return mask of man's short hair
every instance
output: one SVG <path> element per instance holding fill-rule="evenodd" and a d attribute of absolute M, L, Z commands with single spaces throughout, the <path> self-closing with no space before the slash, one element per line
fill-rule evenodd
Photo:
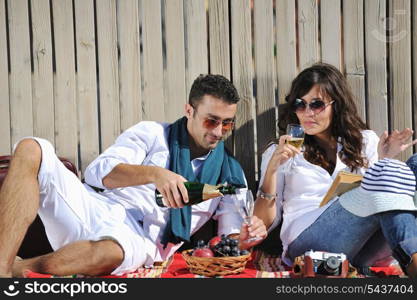
<path fill-rule="evenodd" d="M 222 75 L 204 74 L 200 74 L 194 81 L 191 87 L 189 95 L 188 103 L 195 108 L 197 107 L 202 98 L 206 95 L 210 95 L 214 97 L 218 98 L 229 104 L 233 104 L 237 103 L 240 99 L 237 91 L 233 84 L 226 78 Z"/>

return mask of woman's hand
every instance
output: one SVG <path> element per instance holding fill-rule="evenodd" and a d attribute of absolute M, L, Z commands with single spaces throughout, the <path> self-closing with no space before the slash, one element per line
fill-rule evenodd
<path fill-rule="evenodd" d="M 267 234 L 266 226 L 262 220 L 255 216 L 251 216 L 251 225 L 243 224 L 239 235 L 239 248 L 243 250 L 244 249 L 248 249 L 258 244 L 264 240 L 266 238 Z M 258 237 L 259 239 L 254 241 L 248 242 L 247 241 L 248 239 Z"/>
<path fill-rule="evenodd" d="M 378 144 L 378 151 L 379 159 L 388 158 L 394 158 L 403 151 L 409 147 L 417 143 L 417 139 L 413 141 L 410 141 L 412 137 L 414 131 L 409 128 L 407 128 L 401 131 L 395 130 L 389 135 L 387 131 L 384 131 L 382 135 L 380 136 L 380 140 Z"/>
<path fill-rule="evenodd" d="M 297 154 L 301 154 L 301 150 L 289 144 L 286 144 L 287 139 L 292 138 L 288 135 L 284 135 L 280 137 L 279 142 L 272 155 L 267 165 L 262 184 L 260 188 L 264 194 L 276 195 L 277 191 L 277 171 L 280 165 L 281 165 Z M 275 199 L 271 200 L 265 200 L 267 199 L 259 196 L 255 202 L 254 214 L 261 219 L 266 227 L 271 226 L 276 216 L 276 203 Z"/>
<path fill-rule="evenodd" d="M 296 155 L 301 153 L 301 150 L 285 142 L 291 138 L 289 135 L 284 135 L 279 138 L 279 143 L 274 152 L 269 163 L 269 164 L 268 168 L 272 168 L 273 171 L 276 171 L 278 167 Z"/>

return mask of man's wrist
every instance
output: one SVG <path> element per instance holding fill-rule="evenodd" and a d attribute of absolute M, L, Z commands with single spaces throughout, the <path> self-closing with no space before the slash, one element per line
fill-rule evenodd
<path fill-rule="evenodd" d="M 148 167 L 150 172 L 149 171 L 150 177 L 150 183 L 155 183 L 160 177 L 161 179 L 161 172 L 163 168 L 162 168 L 158 166 L 146 166 Z"/>

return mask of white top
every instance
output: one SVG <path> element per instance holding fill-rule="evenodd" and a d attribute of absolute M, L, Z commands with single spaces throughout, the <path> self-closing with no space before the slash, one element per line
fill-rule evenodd
<path fill-rule="evenodd" d="M 270 231 L 278 225 L 282 216 L 283 220 L 280 236 L 283 244 L 283 252 L 282 257 L 287 264 L 292 265 L 285 255 L 289 244 L 293 241 L 309 226 L 316 220 L 327 207 L 338 198 L 334 198 L 325 205 L 321 207 L 318 207 L 339 171 L 352 171 L 342 161 L 339 157 L 339 153 L 342 149 L 342 145 L 338 142 L 337 149 L 337 160 L 335 168 L 332 175 L 331 175 L 324 169 L 307 161 L 301 153 L 294 157 L 293 169 L 289 172 L 284 174 L 278 168 L 277 180 L 276 218 L 268 231 Z M 370 130 L 362 130 L 363 140 L 363 156 L 369 161 L 369 166 L 375 163 L 378 159 L 377 147 L 379 139 L 375 132 Z M 277 145 L 273 143 L 262 155 L 260 187 L 262 186 L 267 166 Z M 363 175 L 367 169 L 361 168 L 355 172 Z M 280 168 L 285 166 L 287 164 L 283 164 Z"/>
<path fill-rule="evenodd" d="M 104 189 L 100 194 L 123 205 L 132 216 L 142 224 L 144 230 L 156 245 L 155 261 L 163 261 L 170 257 L 182 244 L 174 245 L 170 243 L 164 250 L 160 241 L 169 217 L 169 209 L 157 206 L 155 198 L 155 184 L 150 184 L 112 189 L 108 190 L 103 186 L 102 179 L 117 165 L 121 163 L 140 165 L 157 166 L 169 169 L 169 148 L 167 140 L 169 132 L 169 123 L 159 123 L 148 121 L 143 121 L 128 129 L 117 138 L 114 144 L 107 149 L 86 168 L 85 175 L 85 183 Z M 237 211 L 235 196 L 226 195 L 222 197 L 214 198 L 192 206 L 191 235 L 195 232 L 212 217 L 218 221 L 218 234 L 230 234 L 240 232 L 242 218 Z M 198 174 L 210 153 L 202 157 L 196 158 L 191 161 L 194 173 Z M 238 197 L 242 201 L 247 189 L 241 189 Z"/>

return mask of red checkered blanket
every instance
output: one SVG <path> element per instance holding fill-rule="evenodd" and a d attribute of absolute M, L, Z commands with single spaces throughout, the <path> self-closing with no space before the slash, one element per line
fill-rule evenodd
<path fill-rule="evenodd" d="M 282 263 L 280 256 L 269 255 L 260 251 L 254 251 L 252 254 L 251 259 L 246 265 L 245 269 L 241 274 L 222 276 L 229 278 L 289 278 L 293 277 L 291 269 Z M 171 259 L 162 263 L 161 265 L 150 268 L 140 268 L 134 272 L 120 276 L 101 276 L 105 278 L 200 278 L 204 276 L 192 274 L 187 267 L 186 263 L 180 253 L 176 253 Z M 371 270 L 374 276 L 380 277 L 403 276 L 403 273 L 399 267 L 395 265 L 387 267 L 372 267 Z M 43 274 L 27 271 L 24 277 L 31 278 L 48 278 L 61 277 L 48 274 Z M 355 274 L 351 274 L 351 277 L 364 277 L 366 276 Z M 86 276 L 78 275 L 64 276 L 77 278 Z"/>

